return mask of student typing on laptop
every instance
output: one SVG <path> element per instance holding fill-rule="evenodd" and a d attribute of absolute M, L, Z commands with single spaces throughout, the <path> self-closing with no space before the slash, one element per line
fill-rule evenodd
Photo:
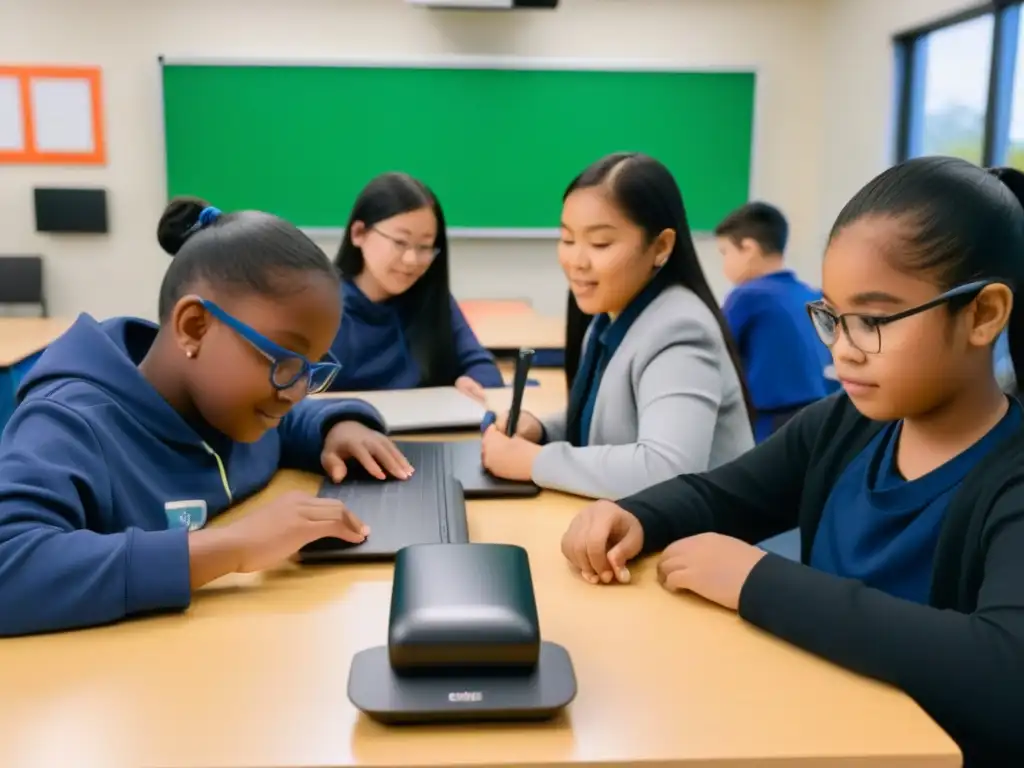
<path fill-rule="evenodd" d="M 586 333 L 567 334 L 566 359 L 579 359 L 578 370 L 570 371 L 571 391 L 568 411 L 543 421 L 522 411 L 515 437 L 505 436 L 505 415 L 483 434 L 482 462 L 492 474 L 582 495 L 613 498 L 639 490 L 680 473 L 703 471 L 735 459 L 753 446 L 750 411 L 733 344 L 697 259 L 679 190 L 669 171 L 659 162 L 643 155 L 621 154 L 606 157 L 585 171 L 569 187 L 564 199 L 559 257 L 573 292 L 567 329 L 582 329 L 579 313 L 595 316 Z"/>
<path fill-rule="evenodd" d="M 224 215 L 195 201 L 173 201 L 159 224 L 160 243 L 175 257 L 160 288 L 159 325 L 126 317 L 99 323 L 84 315 L 45 352 L 23 384 L 19 404 L 0 445 L 0 635 L 17 635 L 111 623 L 130 615 L 188 608 L 193 590 L 229 572 L 261 570 L 291 556 L 307 543 L 327 535 L 359 543 L 369 532 L 340 501 L 299 494 L 284 495 L 224 527 L 205 529 L 206 522 L 266 486 L 280 467 L 325 472 L 340 480 L 346 459 L 357 459 L 374 475 L 410 476 L 410 466 L 382 432 L 379 414 L 359 400 L 305 400 L 305 394 L 324 390 L 339 367 L 327 354 L 341 315 L 336 271 L 317 246 L 291 224 L 265 213 L 246 212 Z"/>

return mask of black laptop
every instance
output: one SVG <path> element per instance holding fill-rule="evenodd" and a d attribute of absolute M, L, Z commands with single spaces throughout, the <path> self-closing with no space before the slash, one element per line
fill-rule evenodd
<path fill-rule="evenodd" d="M 486 471 L 481 464 L 481 441 L 476 439 L 441 442 L 424 442 L 400 441 L 395 443 L 418 472 L 421 466 L 432 467 L 439 463 L 443 465 L 445 471 L 454 476 L 461 486 L 466 499 L 509 498 L 530 498 L 539 494 L 540 488 L 531 482 L 510 480 L 497 477 Z"/>
<path fill-rule="evenodd" d="M 458 481 L 448 473 L 418 469 L 409 480 L 378 480 L 367 473 L 350 468 L 349 476 L 340 484 L 324 481 L 318 496 L 341 499 L 372 531 L 363 543 L 354 544 L 333 538 L 325 538 L 312 542 L 301 549 L 299 555 L 303 562 L 331 561 L 392 560 L 400 549 L 413 544 L 468 543 L 469 539 L 464 497 Z"/>
<path fill-rule="evenodd" d="M 318 496 L 341 499 L 372 531 L 364 543 L 355 545 L 338 539 L 323 539 L 310 543 L 299 552 L 304 562 L 393 559 L 399 549 L 412 544 L 469 542 L 465 505 L 466 498 L 528 498 L 537 495 L 541 489 L 532 483 L 506 480 L 492 476 L 481 465 L 479 440 L 445 442 L 400 441 L 395 443 L 416 470 L 409 480 L 372 478 L 363 468 L 350 464 L 349 474 L 340 485 L 324 479 Z"/>

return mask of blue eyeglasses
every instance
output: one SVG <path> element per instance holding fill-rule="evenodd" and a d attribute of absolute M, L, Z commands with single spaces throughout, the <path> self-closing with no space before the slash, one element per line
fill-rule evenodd
<path fill-rule="evenodd" d="M 270 381 L 273 387 L 278 390 L 290 389 L 305 378 L 308 394 L 315 394 L 325 391 L 330 385 L 341 368 L 340 363 L 329 352 L 327 361 L 314 363 L 302 355 L 282 347 L 226 312 L 212 301 L 200 299 L 202 306 L 219 321 L 230 328 L 248 343 L 270 363 Z"/>

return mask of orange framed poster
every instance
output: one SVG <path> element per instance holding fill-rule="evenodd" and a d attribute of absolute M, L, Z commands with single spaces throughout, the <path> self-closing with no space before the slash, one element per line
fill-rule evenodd
<path fill-rule="evenodd" d="M 102 165 L 106 163 L 106 153 L 102 104 L 101 73 L 98 67 L 40 66 L 0 66 L 0 164 L 31 164 Z"/>

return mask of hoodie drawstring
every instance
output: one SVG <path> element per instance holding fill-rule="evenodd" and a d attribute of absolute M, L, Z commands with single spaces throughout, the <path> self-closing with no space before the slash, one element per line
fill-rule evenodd
<path fill-rule="evenodd" d="M 220 456 L 205 441 L 202 444 L 204 448 L 216 461 L 222 484 L 228 499 L 229 504 L 233 504 L 233 495 L 230 486 L 225 466 Z"/>

